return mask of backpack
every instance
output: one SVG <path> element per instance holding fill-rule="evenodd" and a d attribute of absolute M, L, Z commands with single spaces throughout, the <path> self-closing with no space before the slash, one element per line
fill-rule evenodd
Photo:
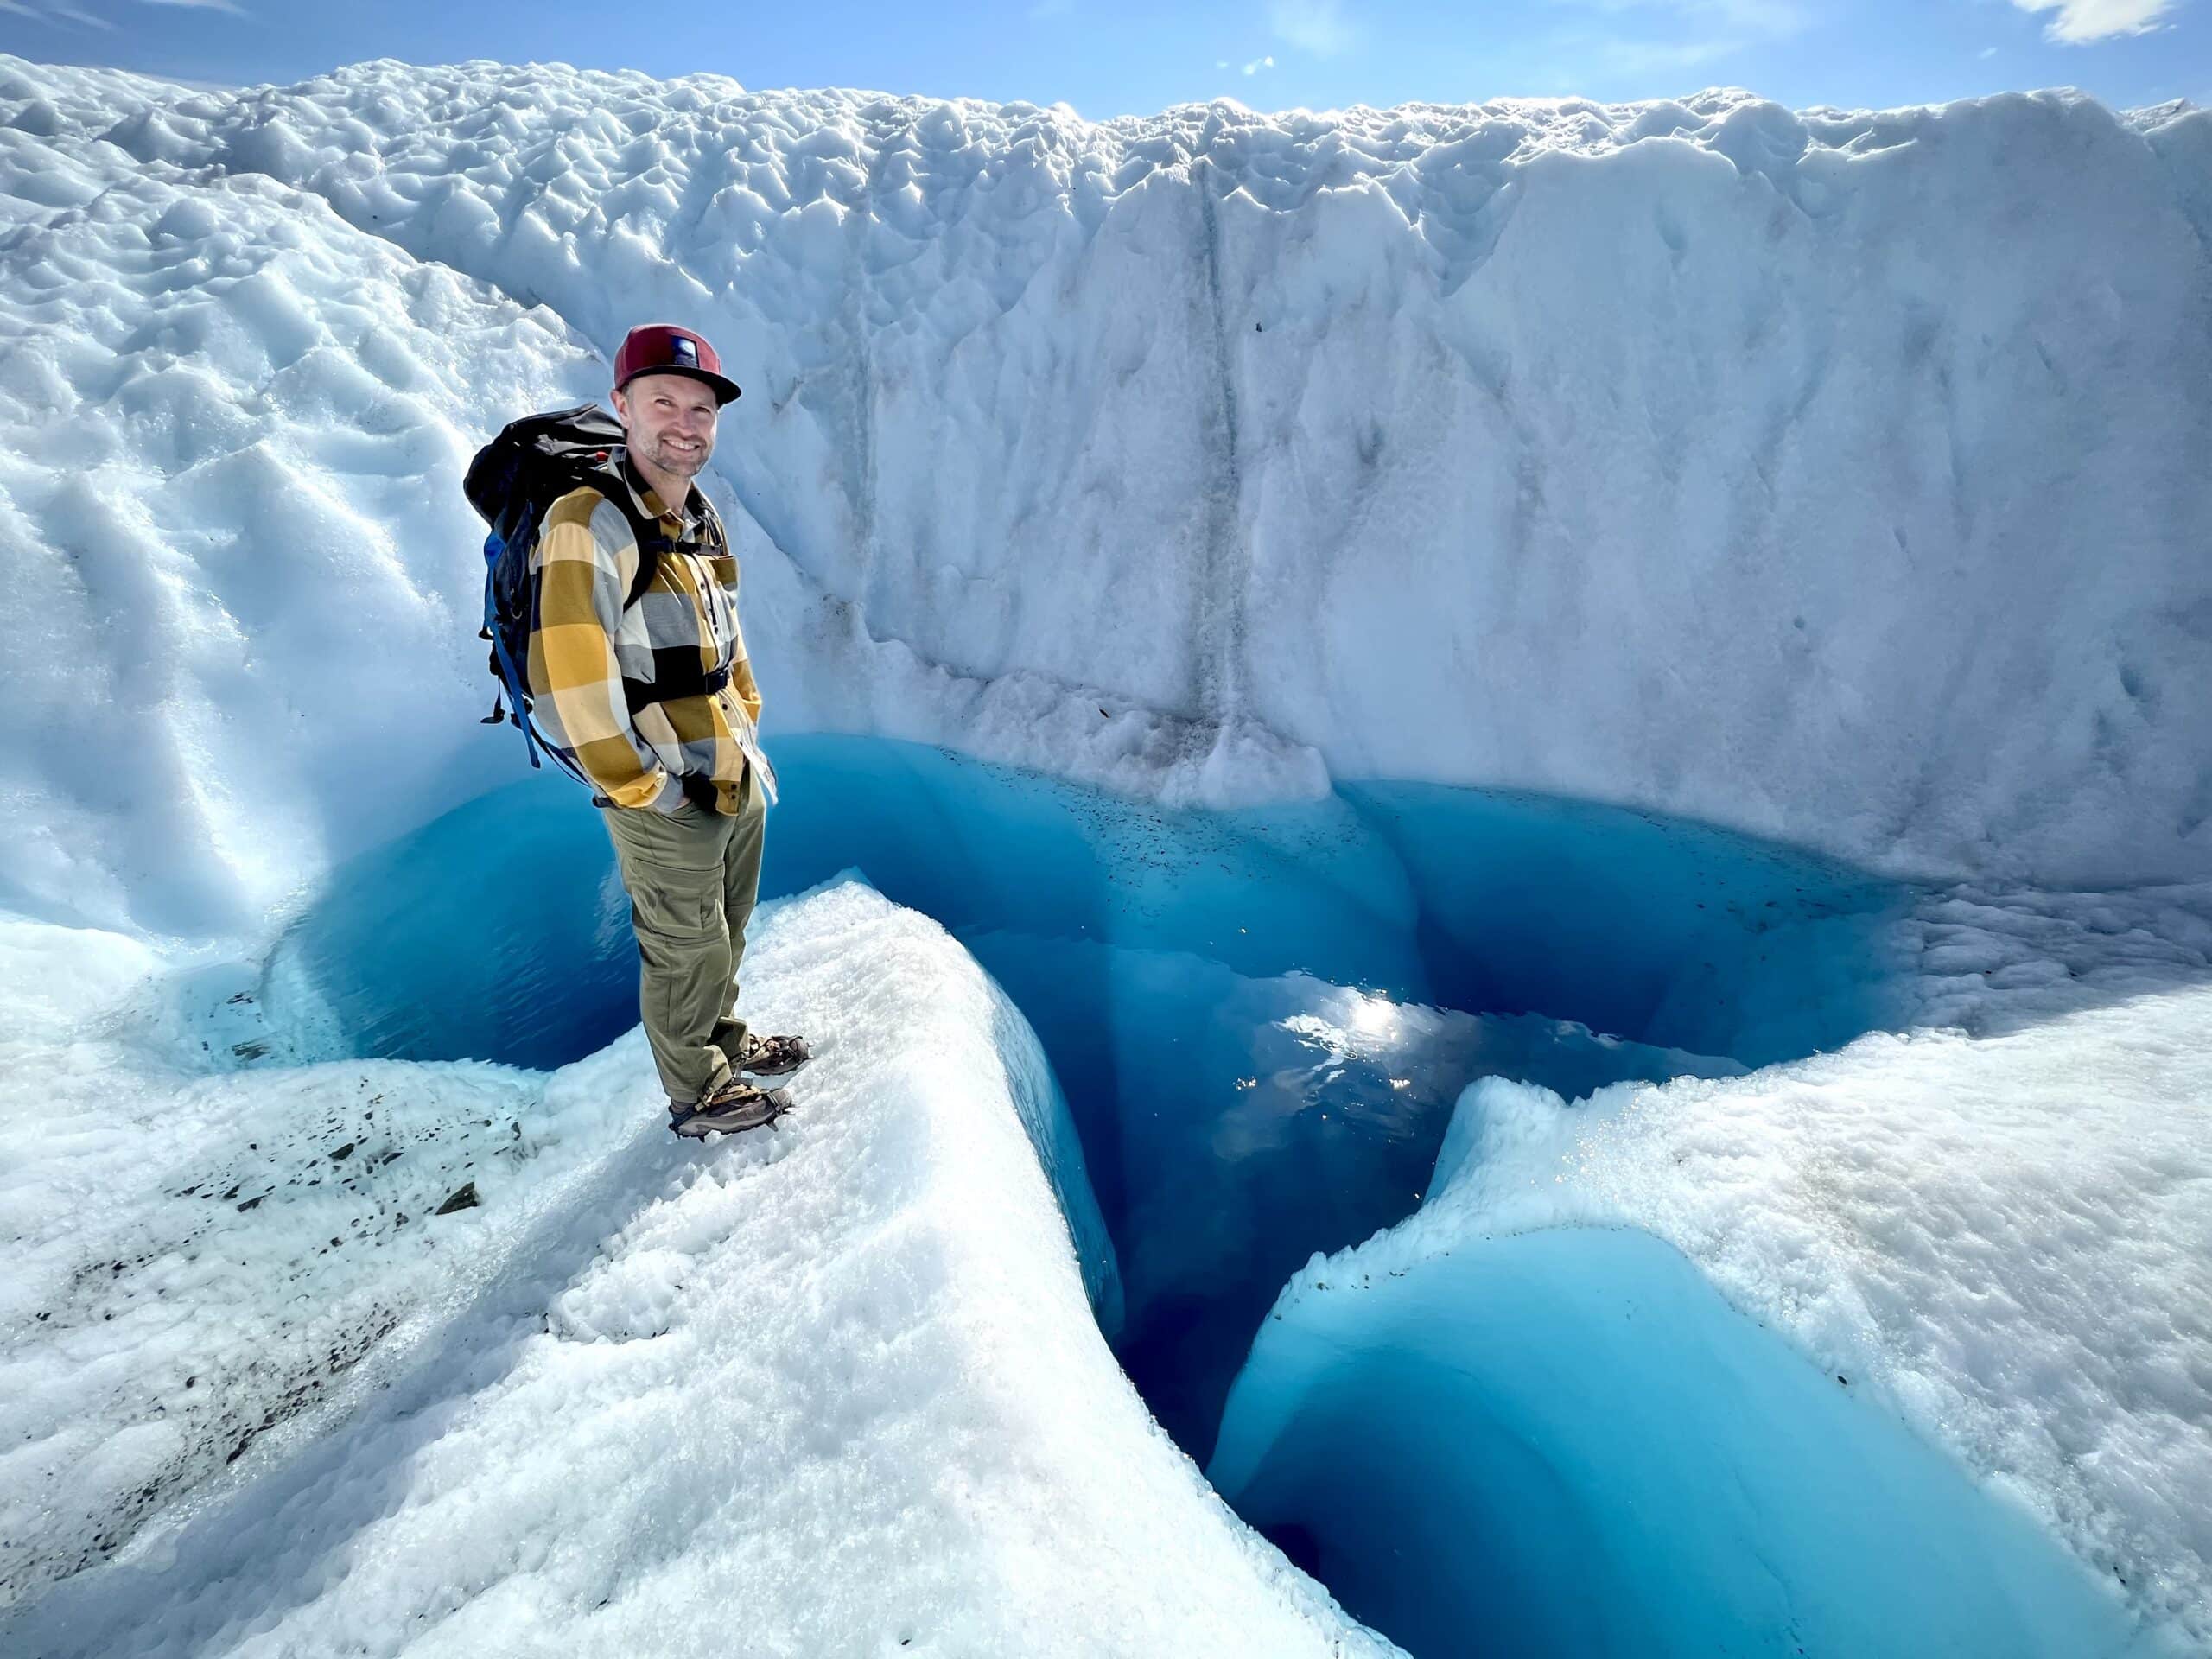
<path fill-rule="evenodd" d="M 531 766 L 539 767 L 538 750 L 544 747 L 563 770 L 589 787 L 590 780 L 556 748 L 546 744 L 532 726 L 527 666 L 529 643 L 535 628 L 537 589 L 530 565 L 543 516 L 554 502 L 582 486 L 598 487 L 629 518 L 640 555 L 637 573 L 623 602 L 626 612 L 651 588 L 664 552 L 686 550 L 696 544 L 675 543 L 637 512 L 613 451 L 626 442 L 626 434 L 615 417 L 594 404 L 527 416 L 509 424 L 473 459 L 462 486 L 469 502 L 491 528 L 483 549 L 486 565 L 483 625 L 479 636 L 490 643 L 489 669 L 496 683 L 493 708 L 480 724 L 512 723 L 522 730 Z M 728 677 L 719 671 L 679 683 L 625 682 L 625 694 L 633 711 L 649 702 L 714 691 Z"/>

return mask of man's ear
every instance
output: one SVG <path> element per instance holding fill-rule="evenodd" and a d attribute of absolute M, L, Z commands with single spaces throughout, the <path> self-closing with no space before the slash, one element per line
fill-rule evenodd
<path fill-rule="evenodd" d="M 612 391 L 611 398 L 614 412 L 620 423 L 626 429 L 630 423 L 630 416 L 626 392 L 621 388 Z"/>

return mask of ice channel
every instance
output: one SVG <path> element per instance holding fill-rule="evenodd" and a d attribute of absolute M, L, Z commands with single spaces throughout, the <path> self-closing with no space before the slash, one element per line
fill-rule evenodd
<path fill-rule="evenodd" d="M 1904 893 L 1849 871 L 1700 826 L 1601 807 L 1386 781 L 1343 786 L 1325 800 L 1226 813 L 1169 812 L 932 750 L 873 738 L 786 737 L 764 890 L 787 893 L 855 866 L 890 898 L 938 918 L 994 975 L 1042 1040 L 1082 1154 L 1055 1159 L 1043 1118 L 1032 1136 L 1084 1189 L 1061 1188 L 1079 1244 L 1096 1216 L 1119 1258 L 1119 1287 L 1092 1275 L 1102 1326 L 1161 1424 L 1200 1462 L 1213 1455 L 1225 1401 L 1279 1293 L 1315 1252 L 1341 1249 L 1400 1221 L 1418 1205 L 1462 1090 L 1484 1075 L 1526 1080 L 1574 1098 L 1612 1080 L 1727 1073 L 1836 1046 L 1892 1018 L 1899 965 L 1888 954 Z M 1531 1276 L 1546 1306 L 1491 1294 L 1480 1340 L 1502 1344 L 1475 1370 L 1389 1332 L 1286 1363 L 1264 1341 L 1214 1472 L 1304 1566 L 1343 1573 L 1345 1605 L 1419 1652 L 1791 1651 L 1801 1634 L 1843 1641 L 1822 1652 L 1895 1651 L 1853 1643 L 1969 1579 L 1986 1590 L 1947 1653 L 2083 1652 L 2020 1643 L 2037 1629 L 2065 1643 L 2094 1625 L 2104 1604 L 2057 1551 L 1901 1429 L 1837 1414 L 1808 1364 L 1714 1297 L 1686 1266 L 1656 1264 L 1637 1245 L 1580 1247 L 1590 1273 Z M 271 958 L 268 1011 L 303 1051 L 557 1065 L 590 1052 L 634 1021 L 633 970 L 624 909 L 595 815 L 536 779 L 477 801 L 340 872 Z M 1677 1486 L 1728 1415 L 1707 1400 L 1760 1402 L 1767 1478 L 1826 1496 L 1800 1506 L 1709 1504 Z M 1337 1506 L 1370 1537 L 1395 1515 L 1428 1550 L 1364 1552 L 1306 1523 L 1332 1478 L 1359 1482 L 1374 1500 Z M 1678 1315 L 1626 1335 L 1575 1311 L 1573 1286 L 1602 1300 L 1631 1281 Z M 1407 1419 L 1407 1443 L 1344 1434 L 1345 1462 L 1332 1477 L 1325 1409 Z M 1594 1381 L 1542 1414 L 1510 1406 L 1535 1376 L 1588 1375 L 1646 1402 L 1628 1414 Z M 1941 1516 L 1957 1551 L 1883 1548 L 1893 1506 Z M 1900 1472 L 1853 1493 L 1829 1490 L 1871 1458 Z M 1450 1343 L 1454 1327 L 1415 1297 L 1407 1327 Z M 1321 1402 L 1294 1421 L 1259 1427 L 1268 1400 Z M 2030 1586 L 2078 1614 L 2070 1624 L 2020 1599 Z M 1861 1622 L 1838 1625 L 1797 1610 L 1842 1604 Z M 1675 1433 L 1624 1433 L 1682 1408 Z M 1678 1569 L 1707 1557 L 1724 1564 L 1707 1579 Z"/>

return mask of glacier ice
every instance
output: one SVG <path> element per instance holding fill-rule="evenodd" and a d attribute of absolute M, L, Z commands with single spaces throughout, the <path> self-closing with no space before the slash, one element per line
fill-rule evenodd
<path fill-rule="evenodd" d="M 1309 1529 L 1329 1552 L 1375 1553 L 1342 1497 L 1356 1468 L 1433 1466 L 1449 1437 L 1374 1408 L 1414 1386 L 1494 1402 L 1453 1483 L 1484 1532 L 1515 1532 L 1525 1500 L 1567 1537 L 1593 1529 L 1615 1602 L 1541 1567 L 1522 1604 L 1536 1628 L 1584 1642 L 1579 1651 L 1677 1650 L 1713 1651 L 1716 1607 L 1681 1605 L 1665 1583 L 1675 1549 L 1763 1567 L 1723 1595 L 1719 1630 L 1764 1642 L 1794 1618 L 1797 1639 L 1877 1652 L 1884 1624 L 1928 1631 L 1926 1651 L 2003 1654 L 2196 1650 L 2211 1636 L 2212 1227 L 2200 1198 L 2212 1166 L 2203 1114 L 2212 1096 L 2212 995 L 2196 986 L 2147 992 L 1976 1039 L 1959 1032 L 1867 1035 L 1842 1051 L 1735 1078 L 1612 1086 L 1570 1108 L 1553 1091 L 1491 1078 L 1463 1096 L 1421 1210 L 1391 1231 L 1297 1274 L 1261 1332 L 1232 1397 L 1211 1472 L 1228 1494 L 1271 1491 L 1274 1521 Z M 2031 1515 L 2114 1586 L 2101 1620 L 2088 1582 L 2005 1545 L 2002 1516 L 1965 1506 L 1965 1483 L 1929 1454 L 1945 1447 L 2019 1516 Z M 1686 1445 L 1711 1460 L 1690 1478 L 1719 1495 L 1662 1522 L 1655 1517 Z M 1825 1376 L 1879 1413 L 1803 1398 Z M 1564 1361 L 1584 1351 L 1609 1352 L 1630 1377 Z M 1364 1615 L 1349 1582 L 1377 1573 L 1371 1560 L 1330 1580 Z M 1451 1541 L 1431 1523 L 1431 1567 L 1452 1571 Z M 1511 1621 L 1512 1606 L 1469 1611 L 1483 1587 L 1463 1586 L 1463 1613 Z M 1752 1319 L 1815 1361 L 1796 1364 Z M 1860 1490 L 1859 1467 L 1890 1471 Z"/>
<path fill-rule="evenodd" d="M 944 930 L 849 880 L 771 912 L 754 949 L 765 1021 L 836 1034 L 815 1061 L 790 1127 L 672 1160 L 638 1035 L 548 1077 L 481 1067 L 350 1064 L 207 1080 L 170 1163 L 111 1192 L 97 1226 L 155 1254 L 51 1300 L 78 1322 L 68 1342 L 42 1342 L 10 1317 L 8 1412 L 24 1426 L 107 1443 L 79 1478 L 127 1488 L 154 1453 L 119 1427 L 146 1390 L 182 1402 L 186 1355 L 252 1388 L 257 1357 L 315 1346 L 270 1327 L 320 1295 L 329 1313 L 386 1306 L 414 1338 L 326 1381 L 352 1407 L 289 1457 L 247 1453 L 110 1563 L 69 1578 L 0 1627 L 8 1651 L 92 1656 L 340 1651 L 560 1653 L 1155 1652 L 1351 1655 L 1389 1652 L 1238 1522 L 1154 1427 L 1100 1340 L 1057 1204 L 1018 1116 L 1001 1000 Z M 255 1125 L 321 1151 L 338 1134 L 357 1138 L 360 1190 L 233 1211 L 194 1249 L 194 1202 L 166 1190 L 189 1173 L 220 1177 Z M 470 1173 L 481 1205 L 383 1233 L 364 1219 Z M 9 1165 L 60 1187 L 106 1173 L 96 1136 Z M 73 1413 L 54 1395 L 96 1376 L 118 1399 Z M 10 1499 L 40 1490 L 9 1465 Z M 406 1155 L 369 1166 L 387 1137 Z"/>
<path fill-rule="evenodd" d="M 246 974 L 198 979 L 182 994 L 124 941 L 105 941 L 106 985 L 66 1022 L 15 1027 L 0 1045 L 0 1198 L 16 1263 L 0 1301 L 0 1584 L 10 1604 L 114 1553 L 149 1516 L 190 1496 L 253 1448 L 286 1446 L 340 1408 L 365 1357 L 399 1352 L 430 1312 L 466 1296 L 468 1260 L 543 1205 L 564 1201 L 582 1151 L 630 1127 L 604 1098 L 569 1096 L 564 1111 L 545 1109 L 543 1078 L 504 1067 L 469 1065 L 435 1068 L 376 1062 L 338 1067 L 239 1069 L 261 1038 Z M 520 1176 L 512 1205 L 429 1219 L 470 1180 L 492 1192 L 509 1170 Z M 54 942 L 4 931 L 51 974 Z M 76 929 L 87 957 L 101 937 Z"/>
<path fill-rule="evenodd" d="M 0 658 L 0 696 L 34 741 L 0 747 L 10 854 L 0 869 L 0 906 L 37 918 L 183 938 L 257 935 L 269 912 L 334 861 L 410 828 L 464 785 L 456 742 L 483 681 L 468 645 L 481 565 L 443 487 L 512 402 L 575 401 L 594 388 L 559 323 L 344 225 L 321 201 L 258 177 L 207 180 L 102 164 L 99 149 L 41 139 L 0 127 L 0 194 L 10 226 L 0 246 L 0 534 L 9 551 L 0 626 L 39 646 Z"/>
<path fill-rule="evenodd" d="M 1062 111 L 531 68 L 360 66 L 288 88 L 200 92 L 9 61 L 0 82 L 22 240 L 9 313 L 54 306 L 41 242 L 73 236 L 109 179 L 190 197 L 181 238 L 249 187 L 329 203 L 291 228 L 337 260 L 413 258 L 556 312 L 570 334 L 484 365 L 448 395 L 479 421 L 582 374 L 639 312 L 680 313 L 709 330 L 752 391 L 718 459 L 779 723 L 914 738 L 1192 801 L 1316 794 L 1329 778 L 1414 778 L 1628 803 L 1809 845 L 1885 871 L 2081 886 L 2209 873 L 2206 536 L 2212 114 L 2178 107 L 2131 118 L 2060 92 L 1888 112 L 1787 111 L 1736 92 L 1634 107 L 1535 102 L 1267 117 L 1225 105 L 1092 125 Z M 22 346 L 7 419 L 40 425 L 164 370 L 141 290 L 103 293 L 105 353 L 63 357 L 43 331 Z M 410 460 L 404 593 L 473 609 L 452 455 Z M 377 479 L 340 428 L 294 469 L 345 490 Z M 323 302 L 296 281 L 294 296 L 239 316 L 286 351 Z M 43 568 L 72 522 L 66 502 L 10 531 Z M 188 571 L 167 612 L 215 585 Z"/>
<path fill-rule="evenodd" d="M 1904 1033 L 1803 1060 L 1802 998 L 1864 999 L 1871 980 L 1736 981 L 1724 1022 L 1789 1064 L 1751 1077 L 1601 1092 L 1586 1108 L 1490 1086 L 1460 1109 L 1445 1185 L 1379 1251 L 1525 1204 L 1521 1260 L 1613 1250 L 1630 1277 L 1673 1248 L 1733 1313 L 1841 1375 L 1861 1429 L 1903 1424 L 2186 1640 L 2209 1636 L 2202 1168 L 2212 846 L 2212 485 L 2202 465 L 2212 411 L 2212 116 L 2181 106 L 2121 115 L 2063 92 L 1891 112 L 1787 111 L 1737 92 L 1624 108 L 1569 100 L 1264 117 L 1226 104 L 1095 125 L 1058 110 L 496 67 L 363 66 L 289 87 L 214 92 L 2 59 L 0 82 L 0 622 L 19 647 L 0 658 L 0 967 L 6 997 L 0 1197 L 24 1277 L 0 1302 L 10 1573 L 128 1552 L 20 1611 L 60 1651 L 330 1643 L 633 1651 L 642 1628 L 712 1630 L 696 1575 L 727 1588 L 743 1549 L 766 1647 L 1357 1652 L 1370 1639 L 1216 1506 L 1112 1371 L 1020 1111 L 1046 1097 L 964 959 L 845 895 L 853 944 L 913 944 L 908 986 L 793 948 L 856 1011 L 957 979 L 972 1022 L 890 1058 L 864 1147 L 912 1151 L 954 1110 L 997 1139 L 988 1193 L 935 1158 L 922 1186 L 831 1191 L 806 1154 L 734 1154 L 687 1185 L 633 1153 L 624 1047 L 554 1074 L 380 1061 L 313 1064 L 321 1014 L 245 966 L 346 859 L 375 858 L 513 776 L 479 731 L 475 526 L 456 487 L 468 447 L 516 408 L 589 395 L 634 308 L 705 326 L 749 389 L 718 463 L 777 739 L 807 728 L 938 743 L 1178 806 L 1397 810 L 1377 792 L 1471 784 L 1706 821 L 1935 884 L 1882 929 L 1909 949 Z M 1399 836 L 1387 858 L 1307 859 L 1297 925 L 1427 988 L 1507 902 L 1516 950 L 1544 935 L 1507 873 L 1404 942 L 1453 876 L 1453 839 Z M 660 1459 L 694 1338 L 731 1384 L 764 1383 L 783 1464 Z M 1216 985 L 1313 1050 L 1366 1007 L 1225 942 Z M 1716 979 L 1619 977 L 1651 1039 L 1687 1042 Z M 841 1446 L 805 1434 L 828 1353 L 883 1384 Z M 369 1183 L 321 1130 L 375 1093 L 406 1151 Z M 703 1294 L 683 1264 L 737 1252 L 798 1273 L 804 1300 Z M 175 1154 L 113 1174 L 118 1088 L 176 1117 Z M 480 1174 L 482 1201 L 416 1233 L 392 1216 Z M 1020 870 L 922 864 L 919 884 L 1018 893 Z M 768 1208 L 849 1223 L 803 1251 L 752 1207 Z M 1128 983 L 1192 968 L 1126 936 Z M 1728 936 L 1691 927 L 1643 943 L 1646 967 Z M 1133 859 L 1123 921 L 1173 886 Z M 473 1495 L 461 1475 L 497 1452 L 517 1484 Z M 854 1544 L 819 1533 L 825 1503 L 868 1519 Z M 250 1168 L 302 1185 L 251 1209 Z M 1509 992 L 1497 974 L 1446 981 L 1452 999 Z M 1601 931 L 1556 956 L 1603 965 Z"/>

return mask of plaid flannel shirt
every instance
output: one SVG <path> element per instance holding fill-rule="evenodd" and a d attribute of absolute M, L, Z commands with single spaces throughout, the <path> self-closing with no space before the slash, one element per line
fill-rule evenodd
<path fill-rule="evenodd" d="M 673 814 L 684 802 L 683 777 L 703 778 L 715 785 L 718 810 L 733 813 L 749 766 L 770 803 L 775 799 L 774 775 L 759 746 L 756 728 L 761 704 L 736 615 L 738 570 L 712 509 L 695 490 L 696 516 L 687 518 L 669 510 L 617 450 L 615 459 L 641 519 L 658 522 L 670 539 L 702 543 L 700 553 L 663 552 L 653 581 L 634 606 L 624 607 L 641 556 L 629 517 L 600 487 L 581 486 L 547 510 L 531 563 L 537 599 L 527 665 L 534 722 L 544 741 L 575 763 L 608 804 Z M 728 683 L 715 692 L 646 703 L 632 712 L 624 683 L 655 682 L 657 667 L 685 678 L 726 668 Z"/>

